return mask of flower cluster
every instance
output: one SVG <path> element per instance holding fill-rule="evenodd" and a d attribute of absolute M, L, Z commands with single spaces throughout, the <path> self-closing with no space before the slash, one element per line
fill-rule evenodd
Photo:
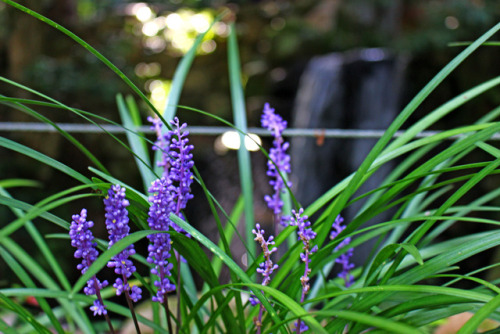
<path fill-rule="evenodd" d="M 350 270 L 354 268 L 354 264 L 349 262 L 349 261 L 353 254 L 354 249 L 350 247 L 347 252 L 339 256 L 334 262 L 338 263 L 342 265 L 342 271 L 338 275 L 338 277 L 343 278 L 345 283 L 345 286 L 348 287 L 354 282 L 354 277 L 350 274 Z M 346 228 L 342 224 L 344 220 L 339 214 L 332 226 L 333 231 L 330 234 L 330 239 L 334 239 Z M 337 251 L 346 246 L 350 244 L 352 238 L 348 237 L 343 240 L 335 247 L 334 251 Z"/>
<path fill-rule="evenodd" d="M 129 204 L 125 197 L 125 189 L 118 185 L 114 185 L 108 190 L 108 194 L 104 200 L 105 210 L 105 222 L 109 235 L 109 240 L 108 249 L 112 247 L 115 243 L 128 235 L 130 230 L 129 224 L 128 212 L 126 208 Z M 115 256 L 108 262 L 107 266 L 114 269 L 115 274 L 122 276 L 117 278 L 113 286 L 116 290 L 116 294 L 120 296 L 122 292 L 128 293 L 131 299 L 135 302 L 141 299 L 141 289 L 136 286 L 130 286 L 127 281 L 130 276 L 136 271 L 136 268 L 128 257 L 135 254 L 134 245 L 130 245 Z"/>
<path fill-rule="evenodd" d="M 301 283 L 303 288 L 303 292 L 301 302 L 305 301 L 304 300 L 305 294 L 307 294 L 310 288 L 309 281 L 309 275 L 311 271 L 309 264 L 311 260 L 310 256 L 318 250 L 318 246 L 316 245 L 311 248 L 311 244 L 312 240 L 316 237 L 316 233 L 310 228 L 311 224 L 308 219 L 309 216 L 303 215 L 304 210 L 300 207 L 299 212 L 292 210 L 292 216 L 290 221 L 290 225 L 298 227 L 297 235 L 303 244 L 303 248 L 304 252 L 300 254 L 300 258 L 305 264 L 305 269 L 304 274 L 301 278 Z"/>
<path fill-rule="evenodd" d="M 261 118 L 261 122 L 262 126 L 272 132 L 274 138 L 272 147 L 269 152 L 268 170 L 267 175 L 271 178 L 269 184 L 273 187 L 274 193 L 271 195 L 266 195 L 264 198 L 269 208 L 273 210 L 275 216 L 281 225 L 286 226 L 288 221 L 288 217 L 282 217 L 283 202 L 280 195 L 286 191 L 286 186 L 291 187 L 291 182 L 285 180 L 286 176 L 291 172 L 290 157 L 286 152 L 289 146 L 289 143 L 284 141 L 282 134 L 287 126 L 287 122 L 283 120 L 281 116 L 277 115 L 267 102 L 264 107 L 263 114 Z"/>
<path fill-rule="evenodd" d="M 193 182 L 193 177 L 192 168 L 194 165 L 192 153 L 189 153 L 194 149 L 193 145 L 189 145 L 189 140 L 187 137 L 190 133 L 184 129 L 187 127 L 186 123 L 180 125 L 178 118 L 176 116 L 170 123 L 175 127 L 171 132 L 170 136 L 171 140 L 170 149 L 170 165 L 171 165 L 168 176 L 171 181 L 171 187 L 172 199 L 176 205 L 174 210 L 175 214 L 180 215 L 181 211 L 186 207 L 188 201 L 193 198 L 190 187 Z M 171 222 L 171 226 L 178 232 L 183 232 L 183 230 L 175 224 Z"/>
<path fill-rule="evenodd" d="M 261 246 L 264 258 L 264 262 L 262 262 L 257 270 L 263 277 L 262 285 L 266 286 L 270 283 L 271 277 L 270 277 L 274 270 L 278 269 L 278 265 L 273 263 L 271 259 L 271 254 L 277 251 L 276 247 L 271 248 L 268 246 L 272 246 L 275 244 L 273 235 L 269 236 L 267 242 L 264 237 L 265 230 L 261 229 L 260 224 L 256 224 L 256 228 L 251 231 L 255 236 L 254 240 L 258 242 Z M 260 302 L 253 296 L 250 297 L 250 302 L 252 306 L 256 306 Z"/>
<path fill-rule="evenodd" d="M 193 174 L 191 170 L 194 164 L 191 152 L 194 145 L 189 145 L 188 134 L 185 123 L 181 125 L 177 117 L 170 121 L 174 128 L 166 134 L 161 137 L 165 142 L 169 141 L 168 148 L 168 154 L 163 156 L 165 160 L 163 166 L 169 168 L 164 170 L 162 178 L 153 182 L 148 191 L 152 194 L 149 198 L 150 206 L 148 222 L 150 229 L 158 231 L 168 231 L 170 227 L 179 232 L 184 232 L 181 228 L 171 221 L 169 217 L 171 213 L 181 216 L 181 211 L 186 207 L 187 203 L 193 196 L 190 192 L 190 188 L 193 181 Z M 165 294 L 175 290 L 175 285 L 169 281 L 170 271 L 173 266 L 168 260 L 171 255 L 171 239 L 167 233 L 159 233 L 148 236 L 150 243 L 148 250 L 149 254 L 147 260 L 155 266 L 150 272 L 159 277 L 154 283 L 157 289 L 157 294 L 153 297 L 153 301 L 163 302 Z M 157 122 L 153 124 L 162 124 Z"/>
<path fill-rule="evenodd" d="M 98 252 L 96 249 L 97 243 L 93 241 L 94 239 L 91 229 L 94 224 L 92 221 L 87 221 L 87 213 L 86 209 L 82 209 L 79 215 L 77 214 L 73 215 L 69 233 L 71 240 L 71 245 L 77 249 L 74 254 L 75 259 L 81 258 L 82 262 L 77 265 L 77 269 L 83 274 L 87 271 L 90 266 L 98 257 Z M 84 289 L 84 293 L 87 295 L 92 295 L 96 294 L 98 298 L 90 308 L 94 313 L 94 315 L 101 314 L 105 315 L 107 312 L 100 296 L 100 291 L 109 284 L 107 281 L 100 282 L 95 275 L 91 279 L 87 281 L 87 285 Z"/>
<path fill-rule="evenodd" d="M 309 216 L 303 215 L 304 210 L 300 207 L 299 212 L 292 210 L 292 216 L 290 220 L 290 225 L 297 226 L 298 229 L 297 234 L 303 245 L 304 252 L 300 254 L 300 258 L 305 264 L 305 268 L 303 276 L 300 279 L 302 286 L 302 293 L 300 303 L 304 302 L 305 296 L 310 291 L 309 276 L 311 269 L 308 267 L 311 261 L 310 256 L 318 250 L 318 246 L 316 245 L 311 248 L 311 242 L 316 237 L 316 233 L 310 228 L 311 224 L 308 219 Z M 295 324 L 297 328 L 297 333 L 305 331 L 309 328 L 307 326 L 300 318 Z"/>
<path fill-rule="evenodd" d="M 155 268 L 151 269 L 151 273 L 158 276 L 159 280 L 153 282 L 157 289 L 157 294 L 152 299 L 157 302 L 163 303 L 164 297 L 167 293 L 175 290 L 175 285 L 170 282 L 169 277 L 172 275 L 170 271 L 173 267 L 172 263 L 167 262 L 171 255 L 171 240 L 169 234 L 164 233 L 153 234 L 148 236 L 150 243 L 148 247 L 149 254 L 147 258 L 148 262 L 153 264 Z M 149 198 L 151 205 L 149 211 L 148 225 L 152 230 L 159 231 L 169 231 L 170 223 L 169 215 L 172 211 L 172 197 L 170 191 L 170 179 L 163 177 L 153 182 L 148 192 L 153 193 Z"/>
<path fill-rule="evenodd" d="M 157 165 L 163 168 L 163 176 L 167 176 L 168 171 L 170 166 L 169 151 L 171 137 L 170 139 L 170 131 L 163 132 L 162 127 L 163 125 L 161 119 L 156 117 L 155 118 L 151 117 L 147 117 L 148 121 L 152 123 L 151 130 L 155 131 L 156 135 L 157 135 L 157 139 L 155 143 L 152 148 L 153 150 L 161 152 L 161 159 L 158 160 Z"/>
<path fill-rule="evenodd" d="M 269 250 L 269 246 L 273 246 L 275 244 L 273 235 L 269 236 L 267 242 L 264 237 L 265 230 L 261 229 L 260 224 L 256 224 L 256 228 L 251 231 L 255 236 L 254 240 L 258 242 L 261 246 L 263 253 L 265 261 L 260 264 L 260 268 L 256 269 L 258 273 L 262 274 L 263 278 L 262 285 L 268 285 L 270 281 L 270 276 L 274 270 L 278 268 L 278 265 L 273 263 L 271 259 L 271 254 L 277 251 L 276 246 Z"/>
<path fill-rule="evenodd" d="M 167 231 L 171 228 L 178 232 L 184 232 L 181 228 L 172 222 L 169 217 L 173 213 L 180 216 L 187 203 L 193 196 L 189 191 L 194 178 L 191 170 L 194 164 L 192 155 L 193 145 L 189 145 L 188 133 L 185 129 L 187 124 L 181 125 L 177 117 L 172 122 L 173 130 L 163 133 L 161 128 L 162 124 L 160 120 L 149 118 L 153 123 L 153 127 L 158 136 L 154 149 L 162 151 L 162 158 L 158 165 L 164 168 L 161 178 L 154 181 L 149 189 L 150 194 L 149 201 L 151 205 L 149 210 L 148 223 L 150 228 L 155 231 Z M 147 261 L 154 265 L 150 272 L 160 278 L 154 282 L 157 292 L 152 300 L 163 303 L 168 292 L 174 291 L 176 287 L 169 280 L 173 266 L 169 261 L 172 241 L 167 233 L 156 233 L 148 236 L 149 241 Z M 104 201 L 105 209 L 105 222 L 109 235 L 109 242 L 108 249 L 130 233 L 129 220 L 127 208 L 130 204 L 125 195 L 125 189 L 115 184 L 109 191 Z M 94 225 L 92 221 L 86 221 L 87 213 L 84 208 L 79 215 L 74 215 L 70 231 L 72 245 L 78 249 L 75 253 L 75 258 L 82 258 L 82 262 L 77 268 L 85 273 L 90 265 L 95 261 L 98 255 L 90 228 Z M 126 297 L 136 302 L 141 298 L 142 291 L 138 286 L 129 286 L 128 279 L 137 269 L 129 258 L 136 253 L 132 244 L 108 261 L 108 267 L 114 268 L 114 272 L 120 276 L 113 285 L 118 296 L 125 292 Z M 98 298 L 90 309 L 96 314 L 107 314 L 100 295 L 100 290 L 108 285 L 107 281 L 99 282 L 95 276 L 87 282 L 87 286 L 84 290 L 87 295 L 97 294 Z"/>

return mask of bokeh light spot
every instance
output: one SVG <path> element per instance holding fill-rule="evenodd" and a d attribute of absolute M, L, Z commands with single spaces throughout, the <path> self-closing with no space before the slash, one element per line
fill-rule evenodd
<path fill-rule="evenodd" d="M 459 22 L 457 18 L 453 16 L 447 16 L 445 19 L 445 25 L 448 29 L 452 29 L 453 30 L 458 28 L 459 26 Z"/>

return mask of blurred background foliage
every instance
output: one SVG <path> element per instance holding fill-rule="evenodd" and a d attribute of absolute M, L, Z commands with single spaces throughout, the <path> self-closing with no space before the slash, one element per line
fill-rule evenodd
<path fill-rule="evenodd" d="M 499 19 L 500 4 L 493 0 L 423 1 L 353 0 L 243 1 L 175 1 L 137 2 L 117 0 L 25 0 L 18 2 L 43 14 L 73 31 L 100 51 L 149 93 L 157 106 L 161 107 L 168 93 L 169 83 L 179 59 L 189 48 L 197 33 L 204 31 L 216 15 L 226 9 L 230 10 L 236 20 L 250 117 L 255 122 L 263 101 L 273 97 L 285 105 L 292 104 L 298 79 L 305 63 L 313 56 L 365 47 L 382 47 L 410 54 L 424 82 L 458 50 L 447 46 L 449 42 L 473 40 Z M 114 104 L 115 93 L 127 91 L 121 81 L 85 50 L 59 32 L 2 3 L 0 7 L 0 21 L 4 29 L 0 30 L 1 73 L 71 104 L 89 109 L 103 108 L 103 115 L 116 119 Z M 203 43 L 182 95 L 181 103 L 213 112 L 226 117 L 230 117 L 227 89 L 225 37 L 228 33 L 227 22 L 221 21 L 216 24 Z M 482 73 L 476 70 L 462 74 L 471 81 Z M 420 88 L 422 80 L 408 80 Z"/>
<path fill-rule="evenodd" d="M 226 40 L 230 21 L 235 22 L 238 33 L 244 87 L 246 96 L 249 126 L 258 126 L 263 103 L 268 101 L 290 122 L 300 77 L 310 59 L 315 56 L 367 47 L 383 47 L 409 58 L 400 105 L 404 106 L 462 47 L 450 47 L 447 43 L 474 40 L 499 20 L 500 2 L 496 0 L 369 0 L 277 0 L 273 1 L 173 0 L 136 2 L 120 0 L 21 0 L 16 1 L 42 14 L 71 30 L 106 56 L 146 92 L 156 106 L 161 109 L 166 103 L 173 74 L 179 61 L 198 33 L 204 31 L 216 16 L 226 10 L 230 13 L 214 26 L 199 49 L 181 96 L 180 104 L 204 110 L 226 119 L 232 119 L 227 69 Z M 0 2 L 0 75 L 27 85 L 68 105 L 90 111 L 119 122 L 115 99 L 117 93 L 131 94 L 129 88 L 104 65 L 69 38 L 41 22 Z M 238 177 L 235 154 L 230 153 L 220 157 L 213 149 L 214 137 L 195 136 L 192 140 L 196 147 L 195 159 L 210 188 L 223 205 L 233 202 L 238 190 Z M 484 47 L 468 60 L 425 103 L 415 117 L 426 113 L 454 96 L 500 72 L 498 48 Z M 74 181 L 19 155 L 0 148 L 0 178 L 22 177 L 41 181 L 44 189 L 35 192 L 14 188 L 13 195 L 32 204 L 55 191 L 74 185 Z M 77 138 L 90 148 L 104 163 L 114 176 L 141 189 L 141 181 L 129 153 L 104 135 L 78 135 Z M 17 133 L 1 134 L 34 148 L 87 174 L 88 161 L 57 134 Z M 485 98 L 464 107 L 464 112 L 441 121 L 442 128 L 465 122 L 468 114 L 476 117 L 500 104 L 500 96 L 489 91 Z M 268 190 L 265 177 L 265 158 L 260 154 L 252 154 L 256 172 L 256 219 L 262 221 L 266 212 L 261 195 Z M 220 125 L 215 120 L 181 109 L 181 120 L 192 125 Z M 0 122 L 34 121 L 26 115 L 2 105 L 0 109 Z M 59 122 L 82 122 L 74 114 L 36 107 L 38 111 Z M 85 203 L 96 222 L 102 219 L 102 204 L 94 199 Z M 11 96 L 28 97 L 27 93 L 1 83 L 0 93 Z M 187 215 L 199 225 L 206 225 L 202 210 Z M 60 208 L 60 216 L 69 218 L 83 203 L 77 203 L 75 208 Z M 7 208 L 0 208 L 0 215 L 10 216 Z M 142 105 L 144 120 L 149 111 Z"/>

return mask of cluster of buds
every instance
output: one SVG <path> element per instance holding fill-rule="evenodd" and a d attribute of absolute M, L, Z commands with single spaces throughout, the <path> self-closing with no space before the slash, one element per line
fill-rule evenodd
<path fill-rule="evenodd" d="M 278 265 L 273 263 L 271 257 L 272 253 L 276 252 L 278 248 L 274 247 L 270 248 L 270 246 L 274 246 L 275 243 L 273 235 L 269 236 L 268 240 L 266 242 L 264 235 L 265 231 L 261 228 L 260 224 L 256 224 L 256 228 L 251 231 L 255 236 L 255 240 L 260 244 L 264 258 L 264 262 L 260 263 L 259 267 L 256 271 L 263 276 L 262 285 L 266 286 L 270 284 L 271 279 L 271 275 L 278 267 Z M 256 306 L 260 302 L 253 296 L 250 297 L 250 302 L 252 306 Z"/>
<path fill-rule="evenodd" d="M 180 216 L 187 203 L 193 196 L 190 192 L 190 188 L 193 181 L 193 174 L 191 170 L 194 164 L 191 152 L 193 148 L 187 137 L 186 124 L 181 124 L 177 118 L 171 121 L 173 130 L 162 133 L 162 122 L 158 119 L 149 118 L 153 124 L 152 128 L 157 132 L 157 140 L 153 148 L 162 152 L 161 158 L 158 165 L 164 169 L 161 178 L 154 181 L 149 189 L 151 195 L 149 199 L 150 205 L 148 221 L 149 226 L 152 230 L 165 232 L 171 228 L 178 232 L 184 232 L 170 220 L 169 216 L 173 213 Z M 169 279 L 173 265 L 169 261 L 172 242 L 168 233 L 156 233 L 148 236 L 149 241 L 147 261 L 153 265 L 151 273 L 159 277 L 154 283 L 157 290 L 156 295 L 152 297 L 153 301 L 163 303 L 167 293 L 175 290 L 175 286 Z M 106 225 L 109 235 L 108 249 L 130 233 L 128 213 L 127 208 L 130 204 L 125 195 L 125 188 L 113 184 L 104 200 Z M 75 258 L 82 258 L 82 263 L 76 267 L 84 274 L 99 255 L 90 229 L 93 225 L 93 221 L 86 221 L 87 212 L 84 208 L 79 215 L 74 215 L 70 230 L 71 244 L 76 247 Z M 136 269 L 129 257 L 135 254 L 134 244 L 128 246 L 109 261 L 107 266 L 113 268 L 118 277 L 113 285 L 118 296 L 124 293 L 127 297 L 136 302 L 141 299 L 141 289 L 137 286 L 130 286 L 128 280 Z M 91 308 L 95 315 L 107 313 L 100 294 L 100 290 L 108 285 L 108 281 L 100 282 L 94 275 L 88 282 L 84 292 L 88 295 L 96 294 L 98 298 Z"/>
<path fill-rule="evenodd" d="M 311 271 L 309 267 L 309 263 L 311 262 L 310 256 L 318 250 L 318 246 L 316 244 L 311 248 L 312 240 L 316 237 L 316 233 L 310 228 L 311 224 L 308 219 L 309 216 L 303 215 L 304 211 L 301 207 L 298 212 L 292 209 L 292 216 L 290 221 L 290 225 L 298 227 L 297 233 L 299 237 L 303 244 L 303 248 L 304 252 L 300 254 L 300 258 L 305 264 L 305 270 L 303 275 L 300 280 L 302 285 L 302 293 L 301 302 L 303 302 L 306 294 L 308 293 L 310 288 L 309 281 L 309 275 Z"/>
<path fill-rule="evenodd" d="M 113 185 L 104 200 L 105 209 L 106 227 L 108 231 L 109 237 L 108 249 L 112 247 L 114 244 L 128 235 L 130 230 L 127 207 L 130 203 L 125 198 L 125 189 L 117 185 Z M 89 267 L 98 257 L 97 244 L 90 229 L 95 225 L 92 221 L 87 221 L 87 209 L 82 209 L 79 215 L 73 215 L 69 233 L 72 246 L 78 249 L 74 253 L 75 258 L 82 258 L 82 263 L 76 267 L 84 274 Z M 125 292 L 126 297 L 131 299 L 135 302 L 140 301 L 142 290 L 137 286 L 129 286 L 128 279 L 136 270 L 136 269 L 129 257 L 135 253 L 134 245 L 130 245 L 116 255 L 108 262 L 107 266 L 114 269 L 115 274 L 119 275 L 113 286 L 116 290 L 117 296 Z M 99 291 L 108 285 L 107 280 L 101 283 L 95 275 L 87 282 L 87 286 L 84 290 L 85 294 L 90 295 L 96 294 L 98 298 L 91 307 L 94 315 L 107 313 Z"/>
<path fill-rule="evenodd" d="M 174 214 L 182 217 L 182 211 L 192 197 L 191 188 L 194 176 L 192 170 L 194 164 L 192 154 L 193 146 L 189 142 L 185 124 L 181 124 L 177 118 L 171 121 L 172 130 L 163 132 L 161 120 L 150 118 L 158 137 L 153 149 L 161 151 L 161 158 L 157 165 L 163 168 L 162 177 L 154 181 L 148 190 L 150 206 L 147 221 L 151 230 L 165 232 L 171 228 L 177 232 L 185 232 L 170 220 L 170 215 Z M 261 120 L 262 126 L 270 131 L 274 137 L 273 146 L 270 150 L 267 175 L 271 178 L 269 182 L 275 192 L 271 195 L 266 195 L 265 200 L 268 206 L 273 212 L 276 221 L 285 226 L 289 224 L 297 227 L 297 235 L 303 245 L 303 251 L 299 256 L 305 266 L 304 272 L 300 279 L 302 290 L 300 302 L 304 302 L 306 294 L 311 290 L 309 282 L 311 255 L 318 251 L 318 246 L 313 244 L 316 234 L 302 208 L 298 211 L 292 210 L 292 216 L 283 215 L 283 202 L 281 196 L 291 184 L 285 178 L 291 171 L 289 156 L 286 152 L 289 146 L 282 135 L 288 124 L 266 103 Z M 147 261 L 152 265 L 151 273 L 159 278 L 153 282 L 157 290 L 151 300 L 163 303 L 168 293 L 173 291 L 177 288 L 170 280 L 173 264 L 169 262 L 172 249 L 172 242 L 168 233 L 156 233 L 148 236 L 149 241 Z M 104 200 L 106 225 L 109 235 L 108 249 L 130 233 L 128 211 L 129 202 L 125 197 L 125 189 L 118 185 L 113 185 Z M 77 267 L 84 274 L 99 255 L 91 230 L 93 221 L 87 221 L 87 212 L 83 208 L 78 216 L 74 214 L 70 229 L 71 245 L 77 249 L 74 256 L 83 260 Z M 125 293 L 126 297 L 136 302 L 141 299 L 141 289 L 136 286 L 129 286 L 128 279 L 137 270 L 129 258 L 135 254 L 134 245 L 130 245 L 108 262 L 108 267 L 113 268 L 118 277 L 113 285 L 117 295 Z M 252 232 L 255 236 L 254 240 L 260 244 L 264 259 L 257 270 L 262 276 L 262 285 L 266 286 L 270 283 L 272 273 L 279 267 L 270 259 L 277 249 L 272 235 L 265 239 L 263 229 L 257 223 Z M 91 308 L 95 315 L 108 314 L 99 293 L 109 282 L 100 282 L 95 275 L 87 283 L 84 292 L 88 295 L 96 295 L 97 299 Z M 349 262 L 353 252 L 352 248 L 337 258 L 336 263 L 342 264 L 342 270 L 339 276 L 344 279 L 346 287 L 350 286 L 354 279 L 350 272 L 354 265 Z M 344 228 L 343 219 L 339 214 L 332 226 L 331 239 L 335 239 Z M 299 318 L 295 324 L 297 333 L 306 331 L 309 327 Z M 346 238 L 335 247 L 336 252 L 350 243 L 351 238 Z M 255 322 L 260 333 L 263 308 L 261 304 L 258 320 Z M 252 295 L 249 302 L 254 306 L 261 303 Z"/>
<path fill-rule="evenodd" d="M 303 215 L 304 211 L 301 207 L 298 212 L 292 209 L 292 216 L 283 215 L 283 202 L 281 196 L 291 184 L 286 178 L 291 171 L 290 157 L 286 152 L 289 147 L 289 142 L 285 142 L 282 135 L 288 124 L 266 102 L 261 119 L 262 126 L 270 131 L 273 137 L 273 145 L 269 152 L 268 169 L 267 174 L 270 178 L 269 182 L 275 192 L 271 195 L 266 195 L 264 199 L 274 214 L 275 220 L 284 226 L 290 225 L 297 226 L 297 234 L 303 245 L 303 251 L 300 255 L 301 260 L 305 265 L 304 273 L 300 279 L 302 287 L 301 302 L 304 302 L 305 296 L 310 291 L 309 277 L 311 270 L 309 265 L 311 261 L 311 255 L 318 250 L 318 246 L 312 244 L 316 234 L 312 229 L 307 216 Z M 276 248 L 269 252 L 268 247 L 269 243 L 263 237 L 263 231 L 259 225 L 252 231 L 256 236 L 255 240 L 259 242 L 263 250 L 265 260 L 257 270 L 264 278 L 262 284 L 267 285 L 270 280 L 270 276 L 277 266 L 272 264 L 270 253 L 274 252 Z M 354 250 L 350 249 L 345 253 L 338 257 L 335 262 L 342 264 L 342 270 L 339 276 L 343 278 L 347 287 L 351 285 L 354 279 L 350 272 L 354 265 L 348 262 Z M 345 227 L 341 225 L 343 219 L 339 215 L 332 227 L 331 239 L 335 238 Z M 297 333 L 308 330 L 307 326 L 300 318 L 295 324 Z M 335 252 L 350 243 L 350 238 L 346 238 L 335 248 Z M 254 305 L 258 303 L 252 296 L 249 301 Z M 273 237 L 270 237 L 271 242 Z"/>
<path fill-rule="evenodd" d="M 108 249 L 112 247 L 115 243 L 128 235 L 130 231 L 128 213 L 126 207 L 129 206 L 129 202 L 125 197 L 125 188 L 115 185 L 109 189 L 108 194 L 104 200 L 105 208 L 106 227 L 109 234 L 109 240 Z M 115 273 L 119 276 L 113 285 L 116 290 L 116 294 L 120 296 L 123 291 L 135 302 L 141 299 L 141 289 L 137 286 L 129 286 L 128 279 L 136 270 L 136 269 L 129 257 L 135 254 L 134 245 L 130 245 L 115 256 L 108 262 L 107 266 L 114 269 Z"/>
<path fill-rule="evenodd" d="M 193 196 L 190 188 L 193 181 L 192 168 L 194 164 L 191 152 L 194 147 L 190 145 L 187 137 L 189 133 L 184 129 L 188 126 L 185 123 L 181 125 L 176 116 L 171 122 L 173 129 L 165 134 L 161 134 L 161 123 L 153 120 L 153 126 L 157 131 L 158 136 L 157 147 L 162 153 L 163 161 L 160 165 L 165 168 L 162 177 L 153 182 L 148 191 L 152 194 L 149 198 L 150 206 L 148 222 L 150 229 L 158 231 L 167 231 L 171 228 L 177 232 L 184 232 L 181 228 L 171 221 L 169 217 L 173 213 L 182 217 L 181 211 L 186 207 L 187 203 Z M 150 242 L 147 261 L 154 265 L 150 272 L 159 277 L 154 283 L 158 293 L 152 299 L 162 304 L 167 293 L 175 290 L 175 286 L 169 279 L 173 265 L 168 260 L 171 255 L 171 239 L 167 233 L 159 233 L 148 236 Z"/>
<path fill-rule="evenodd" d="M 338 276 L 344 280 L 346 288 L 347 287 L 351 286 L 354 281 L 354 276 L 349 272 L 354 268 L 354 264 L 349 262 L 349 261 L 353 254 L 354 248 L 350 248 L 343 254 L 338 257 L 335 262 L 342 265 L 342 269 Z M 332 231 L 330 234 L 330 239 L 333 240 L 346 228 L 342 224 L 344 220 L 339 214 L 335 221 L 332 225 Z M 338 244 L 334 249 L 335 252 L 341 249 L 350 244 L 352 238 L 347 237 Z"/>
<path fill-rule="evenodd" d="M 97 244 L 90 229 L 93 227 L 94 223 L 91 221 L 87 221 L 87 209 L 82 209 L 79 215 L 77 214 L 73 215 L 69 233 L 71 240 L 71 245 L 77 249 L 74 254 L 74 258 L 81 258 L 82 262 L 77 265 L 77 269 L 83 274 L 87 271 L 90 266 L 97 258 L 99 254 L 96 248 Z M 98 297 L 90 308 L 94 313 L 94 315 L 106 315 L 107 313 L 101 297 L 100 296 L 100 291 L 109 284 L 107 281 L 100 282 L 95 275 L 87 281 L 87 285 L 84 289 L 84 293 L 87 295 L 96 295 Z"/>
<path fill-rule="evenodd" d="M 264 107 L 263 114 L 261 118 L 261 123 L 263 127 L 270 131 L 273 137 L 273 146 L 269 152 L 268 169 L 267 174 L 270 178 L 269 183 L 273 188 L 274 192 L 272 195 L 266 195 L 264 198 L 268 206 L 273 212 L 277 222 L 286 227 L 289 219 L 288 216 L 283 216 L 282 211 L 284 203 L 280 196 L 286 191 L 286 186 L 291 187 L 291 182 L 286 181 L 286 176 L 291 172 L 290 157 L 286 152 L 290 144 L 284 141 L 282 134 L 287 126 L 287 122 L 279 115 L 266 103 Z"/>

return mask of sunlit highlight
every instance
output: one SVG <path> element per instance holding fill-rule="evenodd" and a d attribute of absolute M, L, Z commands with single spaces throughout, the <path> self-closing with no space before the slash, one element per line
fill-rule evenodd
<path fill-rule="evenodd" d="M 148 63 L 140 62 L 142 63 L 137 64 L 135 68 L 135 74 L 139 77 L 153 77 L 158 76 L 161 72 L 161 67 L 160 63 L 156 62 Z"/>
<path fill-rule="evenodd" d="M 155 108 L 161 111 L 164 110 L 168 102 L 168 97 L 170 92 L 171 86 L 171 81 L 167 80 L 160 80 L 151 80 L 146 83 L 146 88 L 150 93 L 150 99 L 151 103 L 155 106 Z"/>
<path fill-rule="evenodd" d="M 226 131 L 220 138 L 221 143 L 226 149 L 237 150 L 240 148 L 240 136 L 238 132 L 234 131 Z M 263 143 L 258 135 L 250 133 L 246 135 L 244 140 L 245 144 L 245 148 L 250 151 L 255 151 L 259 150 L 259 146 Z"/>
<path fill-rule="evenodd" d="M 205 13 L 200 13 L 194 15 L 190 17 L 189 21 L 194 28 L 198 33 L 202 33 L 206 31 L 209 27 L 210 25 L 210 21 L 214 19 Z"/>
<path fill-rule="evenodd" d="M 132 10 L 133 13 L 139 21 L 144 22 L 148 21 L 152 18 L 154 14 L 150 7 L 143 3 L 138 3 L 140 4 L 135 4 Z"/>
<path fill-rule="evenodd" d="M 166 17 L 166 25 L 168 28 L 169 29 L 174 30 L 178 30 L 182 29 L 183 24 L 183 20 L 179 14 L 175 13 L 172 13 L 167 16 Z"/>
<path fill-rule="evenodd" d="M 130 15 L 135 16 L 140 22 L 138 29 L 139 33 L 145 36 L 143 42 L 145 47 L 154 53 L 159 53 L 166 49 L 169 53 L 175 53 L 185 54 L 192 46 L 197 36 L 201 33 L 205 33 L 204 40 L 196 52 L 199 54 L 208 54 L 215 51 L 217 44 L 214 37 L 227 37 L 229 33 L 229 26 L 223 22 L 218 22 L 213 25 L 212 29 L 208 30 L 215 17 L 215 11 L 207 9 L 196 11 L 189 9 L 179 9 L 178 11 L 156 16 L 157 14 L 146 3 L 138 3 L 133 5 L 128 6 L 126 12 Z"/>
<path fill-rule="evenodd" d="M 148 21 L 143 25 L 142 32 L 145 35 L 150 37 L 154 36 L 159 32 L 160 28 L 155 21 Z"/>

